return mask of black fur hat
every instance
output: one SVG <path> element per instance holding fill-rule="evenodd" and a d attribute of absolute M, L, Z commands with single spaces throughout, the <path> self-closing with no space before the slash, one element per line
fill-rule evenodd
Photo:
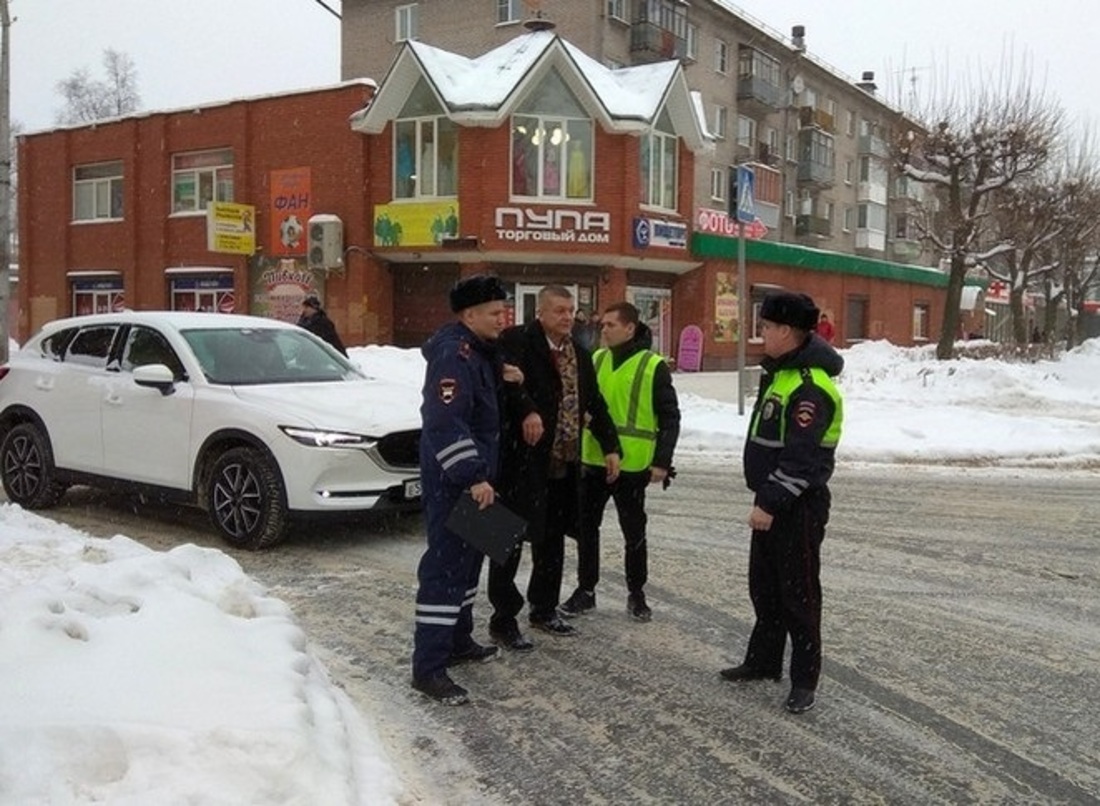
<path fill-rule="evenodd" d="M 819 318 L 819 311 L 811 297 L 805 294 L 784 291 L 770 293 L 764 298 L 760 311 L 760 318 L 779 324 L 785 324 L 806 331 L 814 331 Z"/>
<path fill-rule="evenodd" d="M 507 299 L 507 293 L 499 279 L 495 276 L 485 275 L 475 275 L 458 280 L 450 291 L 450 305 L 453 312 L 457 313 L 467 308 L 488 302 Z"/>

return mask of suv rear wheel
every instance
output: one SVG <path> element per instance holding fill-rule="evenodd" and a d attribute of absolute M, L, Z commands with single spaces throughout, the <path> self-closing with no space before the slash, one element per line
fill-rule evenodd
<path fill-rule="evenodd" d="M 53 462 L 52 449 L 48 438 L 36 424 L 22 422 L 11 429 L 0 444 L 0 474 L 5 492 L 9 500 L 28 509 L 46 509 L 56 505 L 68 487 L 57 480 L 57 473 Z"/>
<path fill-rule="evenodd" d="M 207 484 L 207 501 L 211 519 L 218 532 L 233 546 L 249 550 L 258 550 L 274 545 L 286 535 L 287 509 L 282 481 L 278 470 L 262 452 L 254 448 L 238 447 L 226 451 L 214 462 Z"/>

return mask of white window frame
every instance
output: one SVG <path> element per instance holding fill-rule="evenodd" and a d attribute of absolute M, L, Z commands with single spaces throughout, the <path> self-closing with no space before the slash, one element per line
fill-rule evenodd
<path fill-rule="evenodd" d="M 698 52 L 699 30 L 698 25 L 692 23 L 688 23 L 686 28 L 685 45 L 685 57 L 693 61 L 698 61 Z"/>
<path fill-rule="evenodd" d="M 914 341 L 928 341 L 930 329 L 930 317 L 931 307 L 929 303 L 925 302 L 919 302 L 914 304 L 913 308 L 912 331 L 912 337 Z"/>
<path fill-rule="evenodd" d="M 850 232 L 852 228 L 852 224 L 853 208 L 850 206 L 845 206 L 843 218 L 843 232 Z"/>
<path fill-rule="evenodd" d="M 413 3 L 399 6 L 394 9 L 395 20 L 395 42 L 400 42 L 418 39 L 418 3 Z"/>
<path fill-rule="evenodd" d="M 710 189 L 710 197 L 713 201 L 724 202 L 725 198 L 727 184 L 727 173 L 725 169 L 721 168 L 712 168 L 711 172 Z"/>
<path fill-rule="evenodd" d="M 675 212 L 677 208 L 679 178 L 678 173 L 679 147 L 679 138 L 675 135 L 652 129 L 648 134 L 642 136 L 647 140 L 648 148 L 643 150 L 643 154 L 648 153 L 650 165 L 642 167 L 642 173 L 645 183 L 642 194 L 642 206 Z M 673 157 L 672 164 L 668 166 L 665 155 L 670 146 Z"/>
<path fill-rule="evenodd" d="M 224 148 L 193 152 L 185 152 L 172 155 L 172 214 L 182 214 L 205 213 L 206 203 L 210 201 L 233 202 L 234 180 L 233 181 L 234 159 L 232 148 Z M 193 198 L 187 203 L 187 196 L 182 200 L 178 191 L 181 184 L 189 179 L 194 188 Z M 209 198 L 204 198 L 203 187 L 210 189 Z M 196 165 L 181 165 L 182 162 L 194 162 Z"/>
<path fill-rule="evenodd" d="M 624 22 L 628 22 L 627 0 L 608 0 L 607 7 L 607 13 L 610 18 Z"/>
<path fill-rule="evenodd" d="M 712 132 L 717 139 L 725 139 L 727 135 L 728 125 L 728 108 L 722 105 L 715 105 L 714 110 L 714 131 Z"/>
<path fill-rule="evenodd" d="M 757 121 L 753 118 L 742 115 L 738 115 L 738 126 L 736 142 L 738 146 L 746 147 L 755 150 L 755 145 L 757 137 Z"/>
<path fill-rule="evenodd" d="M 515 23 L 521 21 L 523 12 L 523 0 L 497 0 L 497 25 L 505 25 Z"/>
<path fill-rule="evenodd" d="M 395 199 L 426 198 L 457 198 L 457 153 L 451 162 L 451 173 L 450 188 L 440 188 L 440 124 L 449 119 L 444 116 L 426 116 L 415 118 L 402 118 L 396 121 L 393 127 L 394 136 L 393 153 L 397 155 L 399 147 L 399 133 L 406 123 L 415 125 L 414 150 L 412 164 L 411 187 L 409 192 L 401 192 L 402 177 L 398 176 L 399 160 L 394 158 L 393 195 Z M 425 146 L 430 146 L 430 151 L 427 156 L 431 161 L 430 169 L 425 163 Z M 452 125 L 455 142 L 455 147 L 457 152 L 457 128 Z"/>
<path fill-rule="evenodd" d="M 123 162 L 119 160 L 108 162 L 75 166 L 73 170 L 73 208 L 72 213 L 74 221 L 108 221 L 123 219 L 124 189 Z"/>
<path fill-rule="evenodd" d="M 513 140 L 510 151 L 510 165 L 515 166 L 517 157 L 515 135 L 522 119 L 525 130 L 533 125 L 534 131 L 522 133 L 531 140 L 530 151 L 525 152 L 535 157 L 538 168 L 534 173 L 536 192 L 520 194 L 516 190 L 513 173 L 510 191 L 510 197 L 546 199 L 573 203 L 593 200 L 594 190 L 595 164 L 593 120 L 571 116 L 518 113 L 512 117 Z M 571 151 L 571 130 L 578 133 L 580 145 L 587 145 L 584 183 L 586 195 L 569 195 Z M 548 152 L 553 152 L 557 174 L 551 182 L 549 172 Z M 581 128 L 588 129 L 585 133 L 577 132 Z M 550 186 L 556 183 L 556 192 Z"/>
<path fill-rule="evenodd" d="M 720 39 L 715 40 L 715 71 L 721 75 L 727 75 L 729 72 L 729 47 L 728 43 Z"/>

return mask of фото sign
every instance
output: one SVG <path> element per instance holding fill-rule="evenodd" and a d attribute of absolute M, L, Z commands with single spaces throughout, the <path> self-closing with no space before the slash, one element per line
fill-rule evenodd
<path fill-rule="evenodd" d="M 497 238 L 506 241 L 523 242 L 527 241 L 569 243 L 594 243 L 609 244 L 611 226 L 610 213 L 553 208 L 539 211 L 530 208 L 500 207 L 495 210 L 494 224 Z"/>
<path fill-rule="evenodd" d="M 632 233 L 634 247 L 640 249 L 652 246 L 669 248 L 686 249 L 688 229 L 686 224 L 636 216 L 633 220 Z"/>
<path fill-rule="evenodd" d="M 703 208 L 699 208 L 696 218 L 697 232 L 717 234 L 728 237 L 738 237 L 738 222 L 729 216 L 727 212 Z M 757 217 L 753 222 L 744 225 L 745 237 L 752 239 L 760 239 L 767 235 L 769 228 Z"/>

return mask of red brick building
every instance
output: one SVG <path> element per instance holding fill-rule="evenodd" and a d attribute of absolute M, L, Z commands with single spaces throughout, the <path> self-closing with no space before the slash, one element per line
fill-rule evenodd
<path fill-rule="evenodd" d="M 345 342 L 416 345 L 448 316 L 446 290 L 461 274 L 497 273 L 513 288 L 512 315 L 517 322 L 531 317 L 536 290 L 550 281 L 572 288 L 586 311 L 625 299 L 639 305 L 664 353 L 676 355 L 684 327 L 699 327 L 703 368 L 735 367 L 737 346 L 736 240 L 722 236 L 722 215 L 692 207 L 693 161 L 711 146 L 700 109 L 676 61 L 609 70 L 546 30 L 527 33 L 476 59 L 466 59 L 414 41 L 406 42 L 378 89 L 369 82 L 146 115 L 20 137 L 20 339 L 54 317 L 112 306 L 143 308 L 206 308 L 294 318 L 302 295 L 320 293 Z M 944 276 L 939 272 L 770 243 L 748 243 L 749 361 L 759 359 L 754 310 L 764 292 L 777 286 L 807 290 L 832 315 L 840 344 L 864 338 L 888 338 L 903 345 L 933 334 L 942 315 Z"/>

